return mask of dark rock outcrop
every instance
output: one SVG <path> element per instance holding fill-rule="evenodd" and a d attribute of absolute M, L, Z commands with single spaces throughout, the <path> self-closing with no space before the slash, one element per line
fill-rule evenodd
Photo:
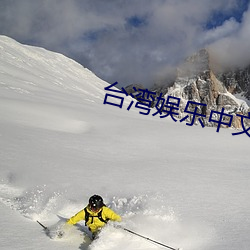
<path fill-rule="evenodd" d="M 248 116 L 249 108 L 246 102 L 235 97 L 233 94 L 242 91 L 248 87 L 249 83 L 249 74 L 245 71 L 239 72 L 232 77 L 234 73 L 220 74 L 220 78 L 214 73 L 210 64 L 210 58 L 208 50 L 203 49 L 186 60 L 178 69 L 178 74 L 173 86 L 169 88 L 165 98 L 169 95 L 181 98 L 180 111 L 181 109 L 180 119 L 187 114 L 182 113 L 188 101 L 206 104 L 206 107 L 201 110 L 202 114 L 206 115 L 206 118 L 201 118 L 206 126 L 217 126 L 218 124 L 209 121 L 209 117 L 212 110 L 220 112 L 224 107 L 224 112 L 227 114 L 233 115 L 232 127 L 237 128 L 241 128 L 241 124 L 239 122 L 239 118 L 235 115 L 240 114 Z M 214 113 L 214 119 L 218 121 L 219 115 Z M 227 81 L 223 83 L 223 81 L 226 77 Z M 240 78 L 241 75 L 244 78 Z"/>

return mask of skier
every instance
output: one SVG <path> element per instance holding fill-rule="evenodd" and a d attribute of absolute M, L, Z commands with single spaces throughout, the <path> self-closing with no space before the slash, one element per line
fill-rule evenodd
<path fill-rule="evenodd" d="M 89 203 L 86 207 L 70 218 L 67 222 L 67 224 L 71 225 L 75 224 L 81 220 L 85 220 L 85 224 L 89 229 L 92 233 L 92 238 L 94 239 L 97 235 L 101 228 L 105 226 L 105 225 L 109 220 L 121 222 L 121 217 L 112 210 L 110 208 L 106 207 L 101 196 L 97 195 L 94 195 L 89 198 Z"/>

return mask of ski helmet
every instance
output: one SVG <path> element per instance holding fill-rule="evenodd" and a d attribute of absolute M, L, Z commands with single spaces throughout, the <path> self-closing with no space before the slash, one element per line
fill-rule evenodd
<path fill-rule="evenodd" d="M 90 208 L 94 210 L 98 210 L 103 207 L 104 204 L 103 201 L 102 197 L 98 195 L 95 195 L 91 196 L 89 200 L 89 204 Z"/>

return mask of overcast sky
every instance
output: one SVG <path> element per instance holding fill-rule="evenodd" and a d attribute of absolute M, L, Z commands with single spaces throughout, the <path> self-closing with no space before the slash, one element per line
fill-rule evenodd
<path fill-rule="evenodd" d="M 22 43 L 39 46 L 62 53 L 76 60 L 103 79 L 111 83 L 117 81 L 123 85 L 134 83 L 150 84 L 165 78 L 168 70 L 175 66 L 184 58 L 201 48 L 211 46 L 218 59 L 226 63 L 250 63 L 250 15 L 249 0 L 0 0 L 0 33 L 11 37 Z"/>

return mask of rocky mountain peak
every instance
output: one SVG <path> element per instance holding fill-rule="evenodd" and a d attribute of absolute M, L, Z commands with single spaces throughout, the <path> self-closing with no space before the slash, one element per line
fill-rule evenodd
<path fill-rule="evenodd" d="M 240 118 L 237 114 L 248 116 L 250 109 L 247 103 L 247 101 L 233 95 L 236 94 L 242 94 L 242 96 L 250 98 L 250 66 L 244 69 L 230 70 L 222 73 L 218 68 L 208 50 L 206 49 L 201 49 L 196 53 L 187 58 L 178 68 L 175 80 L 170 84 L 158 86 L 155 85 L 151 90 L 158 94 L 162 93 L 167 101 L 169 96 L 180 98 L 179 112 L 176 118 L 182 119 L 188 115 L 185 112 L 185 107 L 189 101 L 197 103 L 198 104 L 190 107 L 194 109 L 202 104 L 199 112 L 203 115 L 202 120 L 205 126 L 217 126 L 217 123 L 209 121 L 211 111 L 215 111 L 213 119 L 219 120 L 221 118 L 215 112 L 220 112 L 223 108 L 225 113 L 233 116 L 233 121 L 231 127 L 236 128 L 241 128 Z M 131 85 L 127 87 L 128 92 L 133 92 L 133 87 L 138 85 Z M 186 122 L 192 119 L 191 114 Z M 156 105 L 156 100 L 152 105 Z M 143 89 L 143 86 L 139 86 Z"/>
<path fill-rule="evenodd" d="M 178 67 L 177 72 L 177 77 L 194 77 L 198 75 L 202 76 L 200 75 L 206 74 L 206 72 L 210 70 L 210 57 L 209 53 L 207 49 L 201 49 L 201 50 L 189 57 Z"/>
<path fill-rule="evenodd" d="M 244 100 L 241 100 L 232 95 L 232 93 L 243 91 L 243 87 L 249 86 L 250 74 L 250 66 L 248 71 L 232 72 L 222 73 L 220 74 L 214 73 L 211 57 L 208 50 L 203 49 L 188 58 L 178 67 L 176 80 L 170 88 L 169 87 L 166 96 L 164 97 L 171 96 L 177 97 L 181 99 L 180 106 L 180 110 L 183 111 L 188 101 L 191 101 L 199 103 L 206 104 L 206 108 L 201 112 L 208 117 L 203 118 L 205 126 L 216 126 L 216 124 L 210 123 L 208 120 L 209 115 L 212 110 L 219 111 L 224 108 L 226 113 L 234 116 L 232 127 L 239 128 L 241 127 L 236 116 L 236 114 L 243 114 L 247 116 L 250 109 Z M 181 113 L 179 118 L 182 118 L 185 114 Z"/>
<path fill-rule="evenodd" d="M 224 83 L 225 86 L 230 93 L 235 94 L 239 94 L 248 100 L 250 100 L 250 64 L 248 67 L 228 70 L 217 74 L 217 78 Z"/>

